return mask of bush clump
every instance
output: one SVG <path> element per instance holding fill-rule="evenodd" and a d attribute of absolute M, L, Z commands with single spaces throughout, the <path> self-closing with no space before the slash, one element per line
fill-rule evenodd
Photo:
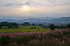
<path fill-rule="evenodd" d="M 0 29 L 2 27 L 0 24 Z"/>
<path fill-rule="evenodd" d="M 12 28 L 11 24 L 10 26 L 9 24 L 8 28 Z"/>
<path fill-rule="evenodd" d="M 30 27 L 30 29 L 38 29 L 35 27 Z"/>

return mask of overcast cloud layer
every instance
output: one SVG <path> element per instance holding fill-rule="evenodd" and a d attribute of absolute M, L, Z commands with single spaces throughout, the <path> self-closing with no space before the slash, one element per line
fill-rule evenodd
<path fill-rule="evenodd" d="M 21 16 L 25 17 L 29 16 L 38 17 L 70 17 L 70 0 L 0 0 L 0 16 Z M 28 10 L 26 11 L 23 10 L 23 6 L 26 5 L 28 8 Z"/>

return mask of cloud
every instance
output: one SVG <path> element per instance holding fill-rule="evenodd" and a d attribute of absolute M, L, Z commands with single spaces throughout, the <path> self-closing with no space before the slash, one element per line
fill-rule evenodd
<path fill-rule="evenodd" d="M 51 6 L 57 6 L 59 4 L 54 4 Z"/>
<path fill-rule="evenodd" d="M 59 4 L 59 6 L 66 5 L 70 4 L 68 3 L 62 3 L 64 4 Z"/>
<path fill-rule="evenodd" d="M 26 16 L 53 16 L 56 17 L 54 16 L 58 17 L 58 15 L 62 16 L 60 15 L 65 16 L 69 16 L 70 15 L 69 11 L 70 12 L 69 8 L 70 10 L 70 0 L 10 0 L 12 1 L 8 0 L 0 0 L 0 15 L 6 15 L 10 14 L 8 15 L 13 16 L 11 14 L 18 14 L 16 16 L 22 16 L 20 15 L 24 16 L 28 15 Z M 28 11 L 24 11 L 23 9 L 23 5 L 27 5 L 28 7 Z M 11 7 L 8 7 L 9 6 Z M 17 11 L 18 11 L 18 12 L 17 13 Z M 24 13 L 23 14 L 23 12 L 24 12 Z M 13 15 L 14 16 L 16 15 Z"/>
<path fill-rule="evenodd" d="M 31 5 L 31 3 L 27 2 L 26 1 L 25 5 Z"/>
<path fill-rule="evenodd" d="M 6 4 L 5 6 L 11 6 L 15 4 L 12 3 L 8 3 L 10 4 Z"/>
<path fill-rule="evenodd" d="M 26 3 L 22 4 L 24 3 L 10 3 L 5 5 L 5 6 L 9 6 L 18 5 L 31 5 L 31 3 L 27 2 Z"/>
<path fill-rule="evenodd" d="M 59 5 L 57 6 L 69 5 L 69 3 L 61 3 L 63 4 L 57 3 L 59 4 L 54 4 L 50 6 L 56 6 Z"/>

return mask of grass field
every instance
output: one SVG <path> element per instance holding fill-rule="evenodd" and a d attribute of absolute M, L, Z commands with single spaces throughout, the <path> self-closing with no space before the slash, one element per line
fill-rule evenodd
<path fill-rule="evenodd" d="M 0 33 L 11 32 L 33 32 L 36 31 L 34 32 L 42 31 L 46 31 L 51 29 L 49 28 L 43 29 L 42 27 L 38 26 L 19 26 L 19 28 L 13 29 L 9 29 L 9 28 L 4 26 L 4 28 L 3 26 L 1 30 L 0 28 Z M 36 27 L 36 29 L 30 29 L 30 27 Z"/>

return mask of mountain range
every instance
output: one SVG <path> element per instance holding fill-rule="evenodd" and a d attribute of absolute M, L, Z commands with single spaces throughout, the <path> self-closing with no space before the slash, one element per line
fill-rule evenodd
<path fill-rule="evenodd" d="M 32 18 L 28 18 L 26 19 L 24 18 L 20 20 L 10 19 L 5 19 L 7 18 L 3 19 L 0 19 L 0 22 L 6 22 L 4 21 L 8 22 L 12 22 L 21 23 L 27 22 L 32 23 L 54 23 L 52 22 L 60 23 L 65 22 L 70 23 L 70 17 L 63 17 L 59 18 L 47 17 L 30 17 Z"/>

